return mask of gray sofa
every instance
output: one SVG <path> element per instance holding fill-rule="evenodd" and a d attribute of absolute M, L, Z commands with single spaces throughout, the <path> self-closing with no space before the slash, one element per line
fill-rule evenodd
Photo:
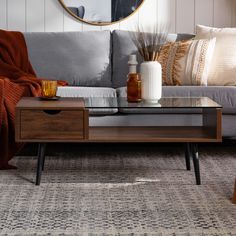
<path fill-rule="evenodd" d="M 126 82 L 128 71 L 127 63 L 129 54 L 138 53 L 127 31 L 115 31 L 111 33 L 108 31 L 95 31 L 91 32 L 76 32 L 54 33 L 24 33 L 31 62 L 38 76 L 44 78 L 63 80 L 69 81 L 70 87 L 58 89 L 58 95 L 69 97 L 109 97 L 126 96 Z M 191 113 L 168 111 L 171 115 L 164 114 L 161 110 L 154 114 L 139 112 L 123 110 L 105 110 L 102 114 L 91 110 L 90 125 L 94 126 L 133 125 L 162 125 L 201 124 L 201 115 Z M 229 139 L 236 139 L 236 87 L 217 87 L 213 86 L 209 87 L 179 86 L 181 87 L 163 86 L 163 96 L 168 97 L 172 97 L 205 96 L 211 98 L 223 106 L 223 137 Z M 169 39 L 173 41 L 178 40 L 192 38 L 194 35 L 180 34 L 170 34 Z"/>

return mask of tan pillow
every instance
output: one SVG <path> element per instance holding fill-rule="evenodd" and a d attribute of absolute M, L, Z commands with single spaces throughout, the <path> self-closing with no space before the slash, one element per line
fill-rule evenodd
<path fill-rule="evenodd" d="M 193 85 L 206 86 L 209 70 L 210 64 L 211 62 L 215 44 L 215 39 L 207 40 L 189 40 L 176 42 L 167 44 L 162 47 L 158 60 L 161 63 L 163 72 L 163 85 Z"/>
<path fill-rule="evenodd" d="M 207 39 L 216 38 L 216 43 L 212 61 L 210 68 L 208 81 L 208 85 L 224 86 L 229 85 L 236 85 L 236 28 L 215 28 L 198 25 L 196 29 L 196 39 Z"/>

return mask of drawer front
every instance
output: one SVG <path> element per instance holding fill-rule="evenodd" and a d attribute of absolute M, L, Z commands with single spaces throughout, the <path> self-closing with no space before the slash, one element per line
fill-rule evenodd
<path fill-rule="evenodd" d="M 78 140 L 85 138 L 85 127 L 84 127 L 86 123 L 84 119 L 86 119 L 85 112 L 83 111 L 70 111 L 44 110 L 46 111 L 40 110 L 20 110 L 20 140 L 42 140 L 49 141 L 53 140 L 57 141 Z"/>

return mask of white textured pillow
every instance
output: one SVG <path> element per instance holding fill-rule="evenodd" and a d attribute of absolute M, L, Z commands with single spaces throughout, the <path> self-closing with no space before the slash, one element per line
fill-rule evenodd
<path fill-rule="evenodd" d="M 236 85 L 236 28 L 215 28 L 198 25 L 196 28 L 196 39 L 207 39 L 216 38 L 216 43 L 215 48 L 209 73 L 208 81 L 208 85 L 225 86 L 229 86 Z"/>

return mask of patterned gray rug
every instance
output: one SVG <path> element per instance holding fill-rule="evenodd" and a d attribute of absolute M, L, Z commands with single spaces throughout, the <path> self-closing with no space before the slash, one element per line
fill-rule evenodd
<path fill-rule="evenodd" d="M 112 235 L 122 235 L 193 236 L 203 235 L 212 236 L 231 236 L 236 235 L 236 206 L 232 204 L 230 200 L 236 175 L 236 147 L 206 147 L 200 148 L 201 156 L 202 186 L 196 186 L 193 171 L 189 172 L 185 170 L 185 165 L 183 153 L 179 147 L 163 148 L 149 145 L 129 148 L 116 147 L 108 150 L 94 147 L 67 151 L 60 151 L 47 157 L 45 170 L 43 174 L 41 186 L 37 187 L 32 183 L 35 179 L 36 157 L 15 157 L 12 163 L 18 165 L 18 171 L 0 171 L 0 235 Z"/>

